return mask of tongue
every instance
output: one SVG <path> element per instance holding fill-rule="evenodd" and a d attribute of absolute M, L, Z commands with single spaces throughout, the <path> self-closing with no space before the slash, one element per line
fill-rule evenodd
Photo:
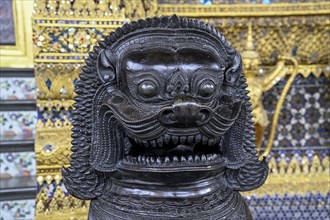
<path fill-rule="evenodd" d="M 193 152 L 193 146 L 182 145 L 178 145 L 178 146 L 174 148 L 167 152 L 171 155 L 186 155 Z"/>

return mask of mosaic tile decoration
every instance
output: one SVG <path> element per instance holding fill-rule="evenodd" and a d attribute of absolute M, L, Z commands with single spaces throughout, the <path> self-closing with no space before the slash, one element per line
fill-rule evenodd
<path fill-rule="evenodd" d="M 0 2 L 0 45 L 15 45 L 15 30 L 13 12 L 13 1 L 3 0 L 1 1 Z"/>
<path fill-rule="evenodd" d="M 36 99 L 35 90 L 35 79 L 31 77 L 27 77 L 13 78 L 9 77 L 11 78 L 0 78 L 0 89 L 1 91 L 0 96 L 0 100 L 34 100 Z"/>
<path fill-rule="evenodd" d="M 273 197 L 266 195 L 262 197 L 245 197 L 246 202 L 247 202 L 254 220 L 317 220 L 328 220 L 330 216 L 330 193 L 323 195 L 319 193 L 315 194 L 309 193 L 305 195 L 291 195 L 287 194 L 283 196 L 279 196 L 277 195 Z"/>
<path fill-rule="evenodd" d="M 35 153 L 33 152 L 20 152 L 16 153 L 1 153 L 0 156 L 0 177 L 3 178 L 17 177 L 24 176 L 35 176 L 36 174 L 36 166 Z"/>
<path fill-rule="evenodd" d="M 37 112 L 35 111 L 19 111 L 15 112 L 11 111 L 4 111 L 0 112 L 0 136 L 8 138 L 9 137 L 18 137 L 18 136 L 24 139 L 35 135 L 35 127 L 37 120 Z"/>
<path fill-rule="evenodd" d="M 34 219 L 35 205 L 35 201 L 34 199 L 32 200 L 27 200 L 7 201 L 1 201 L 0 204 L 1 209 L 0 210 L 1 211 L 0 220 L 32 220 Z"/>
<path fill-rule="evenodd" d="M 67 53 L 86 53 L 92 50 L 92 46 L 96 44 L 97 41 L 105 38 L 104 33 L 109 32 L 107 31 L 103 33 L 96 29 L 81 28 L 69 27 L 71 28 L 63 27 L 58 27 L 58 33 L 54 33 L 54 29 L 42 29 L 40 35 L 33 36 L 33 40 L 36 42 L 39 47 L 42 46 L 43 48 L 50 47 L 49 52 Z M 84 59 L 88 57 L 88 55 L 73 55 L 68 56 L 64 58 L 69 59 L 77 60 Z M 55 60 L 59 58 L 56 56 L 38 56 L 35 58 L 45 58 Z M 60 24 L 69 24 L 68 20 L 64 21 L 61 21 Z M 85 21 L 78 21 L 77 19 L 76 24 L 78 24 Z M 37 24 L 40 20 L 33 20 Z M 73 25 L 74 20 L 69 22 Z M 34 47 L 38 50 L 40 48 Z M 94 25 L 94 21 L 92 21 Z M 124 22 L 120 23 L 123 24 Z M 106 23 L 109 24 L 109 22 Z"/>
<path fill-rule="evenodd" d="M 330 154 L 330 80 L 323 75 L 317 79 L 313 74 L 306 78 L 299 74 L 295 79 L 286 97 L 278 123 L 272 150 L 268 158 L 275 157 L 277 163 L 284 158 L 286 162 L 291 161 L 293 154 L 301 161 L 303 156 L 307 156 L 308 160 L 311 161 L 314 155 L 318 155 L 321 160 Z M 259 220 L 291 219 L 295 220 L 306 219 L 326 220 L 330 218 L 330 192 L 326 195 L 309 193 L 305 195 L 294 195 L 276 196 L 272 197 L 268 195 L 261 197 L 245 197 L 249 206 L 254 219 Z M 272 89 L 264 94 L 263 99 L 263 104 L 267 113 L 268 117 L 271 121 L 275 108 L 287 79 L 287 77 L 276 84 Z M 266 147 L 266 141 L 269 134 L 270 125 L 265 131 L 262 148 Z"/>
<path fill-rule="evenodd" d="M 288 149 L 299 148 L 330 147 L 330 80 L 322 74 L 318 79 L 313 75 L 311 75 L 305 79 L 302 75 L 298 75 L 294 81 L 288 93 L 280 115 L 273 145 L 273 149 L 280 148 L 286 148 Z M 269 119 L 271 119 L 274 112 L 276 103 L 279 97 L 285 83 L 285 79 L 281 81 L 263 96 L 263 103 Z M 265 135 L 263 141 L 263 149 L 266 145 L 266 141 L 269 134 L 269 126 L 265 131 Z"/>
<path fill-rule="evenodd" d="M 42 120 L 43 122 L 47 122 L 47 120 L 51 120 L 53 122 L 57 120 L 59 120 L 63 121 L 67 119 L 70 121 L 71 121 L 72 114 L 72 110 L 71 108 L 67 110 L 62 109 L 60 110 L 59 111 L 54 108 L 53 107 L 52 111 L 45 110 L 41 111 L 38 108 L 38 120 Z"/>

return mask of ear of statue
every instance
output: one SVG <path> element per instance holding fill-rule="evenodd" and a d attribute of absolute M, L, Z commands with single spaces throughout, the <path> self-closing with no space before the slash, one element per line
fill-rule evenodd
<path fill-rule="evenodd" d="M 224 155 L 228 160 L 228 163 L 226 171 L 226 181 L 229 188 L 240 191 L 246 191 L 255 189 L 262 185 L 266 179 L 268 174 L 268 166 L 265 160 L 259 162 L 255 144 L 255 134 L 252 117 L 252 110 L 248 95 L 246 80 L 242 73 L 238 82 L 237 89 L 235 92 L 235 97 L 243 102 L 240 113 L 232 127 L 226 132 L 222 146 Z"/>
<path fill-rule="evenodd" d="M 246 116 L 248 113 L 248 109 L 243 105 L 240 113 L 234 124 L 230 129 L 225 135 L 223 143 L 223 147 L 224 155 L 228 160 L 226 172 L 226 180 L 229 187 L 235 190 L 242 191 L 246 191 L 255 189 L 262 185 L 265 181 L 267 177 L 268 173 L 268 166 L 265 160 L 263 161 L 259 161 L 257 155 L 256 157 L 255 144 L 249 139 L 251 129 L 253 129 L 252 120 L 246 120 Z"/>
<path fill-rule="evenodd" d="M 106 106 L 102 106 L 101 108 L 96 111 L 98 116 L 93 124 L 93 131 L 102 131 L 102 133 L 93 132 L 92 137 L 92 148 L 90 158 L 91 156 L 91 164 L 95 170 L 103 172 L 112 172 L 116 171 L 117 160 L 118 161 L 122 153 L 122 143 L 124 142 L 123 137 L 124 136 L 121 132 L 121 129 L 111 110 Z"/>
<path fill-rule="evenodd" d="M 238 81 L 242 72 L 242 62 L 241 57 L 239 53 L 236 53 L 232 62 L 230 66 L 225 70 L 224 77 L 224 90 L 228 92 L 229 93 L 233 93 L 233 92 L 235 85 Z"/>
<path fill-rule="evenodd" d="M 222 150 L 224 155 L 228 160 L 227 167 L 230 168 L 234 168 L 232 169 L 238 168 L 242 166 L 246 163 L 246 160 L 249 156 L 245 150 L 244 147 L 244 135 L 246 115 L 246 108 L 244 104 L 242 106 L 237 104 L 239 102 L 235 103 L 233 109 L 234 107 L 233 112 L 239 111 L 239 114 L 231 128 L 227 131 L 224 137 L 222 144 L 223 148 Z"/>
<path fill-rule="evenodd" d="M 233 189 L 233 190 L 242 191 L 248 191 L 253 190 L 259 187 L 264 184 L 264 183 L 267 178 L 269 170 L 268 165 L 265 159 L 265 158 L 261 161 L 258 160 L 258 157 L 252 157 L 245 165 L 238 169 L 228 169 L 227 168 L 225 176 L 226 175 L 227 186 Z"/>
<path fill-rule="evenodd" d="M 101 51 L 98 56 L 97 66 L 97 70 L 99 77 L 103 83 L 107 83 L 113 81 L 115 78 L 115 67 L 116 59 L 114 54 L 109 50 L 101 50 Z"/>

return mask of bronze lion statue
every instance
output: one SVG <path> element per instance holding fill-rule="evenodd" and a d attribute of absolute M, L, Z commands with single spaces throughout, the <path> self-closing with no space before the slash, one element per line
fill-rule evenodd
<path fill-rule="evenodd" d="M 240 55 L 215 28 L 198 20 L 174 16 L 149 18 L 125 24 L 116 30 L 99 43 L 89 55 L 75 88 L 76 93 L 73 116 L 72 153 L 70 166 L 63 169 L 63 180 L 68 191 L 77 198 L 91 200 L 89 219 L 197 219 L 250 219 L 251 217 L 243 198 L 238 191 L 252 190 L 263 184 L 268 174 L 268 167 L 265 161 L 259 161 L 255 145 L 254 130 L 246 80 L 243 74 Z"/>

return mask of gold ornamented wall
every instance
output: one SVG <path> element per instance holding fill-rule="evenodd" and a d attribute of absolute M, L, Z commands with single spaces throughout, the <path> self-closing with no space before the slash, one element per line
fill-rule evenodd
<path fill-rule="evenodd" d="M 33 51 L 37 92 L 38 121 L 35 146 L 37 165 L 37 179 L 40 189 L 37 197 L 36 218 L 63 219 L 87 219 L 88 202 L 75 199 L 68 194 L 61 181 L 61 167 L 67 165 L 70 157 L 70 137 L 72 125 L 70 119 L 74 94 L 73 88 L 84 62 L 94 45 L 117 27 L 134 20 L 148 16 L 170 15 L 174 13 L 180 16 L 199 18 L 213 25 L 221 31 L 237 50 L 246 52 L 243 58 L 246 72 L 250 77 L 251 82 L 257 81 L 259 86 L 251 87 L 252 98 L 257 104 L 262 98 L 264 93 L 270 90 L 285 78 L 285 80 L 272 116 L 266 122 L 261 119 L 262 135 L 268 128 L 268 133 L 262 136 L 264 144 L 260 144 L 262 155 L 266 156 L 270 153 L 277 130 L 278 121 L 282 116 L 281 110 L 291 86 L 298 74 L 304 78 L 314 75 L 318 79 L 321 75 L 329 77 L 330 44 L 329 31 L 329 2 L 292 3 L 288 0 L 282 3 L 264 4 L 244 3 L 238 0 L 231 3 L 213 1 L 213 5 L 203 5 L 191 0 L 191 4 L 182 4 L 186 1 L 141 0 L 35 0 L 32 22 L 33 30 Z M 325 194 L 328 193 L 329 154 L 321 157 L 316 153 L 311 159 L 304 155 L 291 155 L 290 160 L 274 155 L 269 155 L 270 163 L 270 175 L 265 185 L 257 191 L 245 193 L 246 196 L 266 194 L 270 195 L 292 193 L 305 194 L 316 190 Z M 255 115 L 265 114 L 261 111 L 255 111 Z"/>

